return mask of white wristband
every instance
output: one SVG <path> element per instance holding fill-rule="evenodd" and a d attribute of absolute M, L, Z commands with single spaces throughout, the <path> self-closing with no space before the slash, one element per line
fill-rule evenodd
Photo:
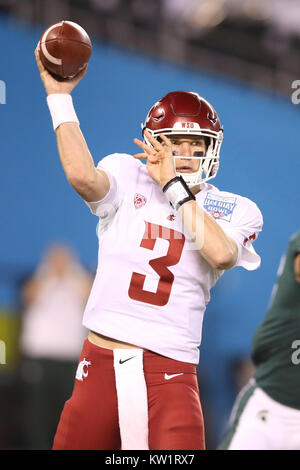
<path fill-rule="evenodd" d="M 177 210 L 181 207 L 181 205 L 190 200 L 195 200 L 195 196 L 191 192 L 182 177 L 175 177 L 172 179 L 164 186 L 163 191 L 169 200 L 173 208 Z"/>
<path fill-rule="evenodd" d="M 47 102 L 50 112 L 52 119 L 54 131 L 58 128 L 59 125 L 65 122 L 75 122 L 79 123 L 73 104 L 72 97 L 70 94 L 61 93 L 59 94 L 51 94 L 47 96 Z"/>

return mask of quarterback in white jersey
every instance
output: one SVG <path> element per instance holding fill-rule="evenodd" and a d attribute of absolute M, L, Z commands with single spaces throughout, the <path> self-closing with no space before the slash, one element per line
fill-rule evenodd
<path fill-rule="evenodd" d="M 101 160 L 98 167 L 106 171 L 111 181 L 110 191 L 102 201 L 89 204 L 93 213 L 99 217 L 98 231 L 99 243 L 99 267 L 85 312 L 83 323 L 90 330 L 139 346 L 180 361 L 198 364 L 203 314 L 210 297 L 210 290 L 222 274 L 223 270 L 212 267 L 199 253 L 186 230 L 178 213 L 173 209 L 161 189 L 149 176 L 146 166 L 129 155 L 113 154 Z M 201 191 L 196 194 L 196 202 L 211 214 L 222 228 L 237 244 L 238 254 L 235 264 L 250 269 L 258 268 L 260 259 L 247 239 L 261 230 L 261 215 L 256 205 L 248 199 L 231 193 L 220 191 L 209 183 L 203 183 Z"/>
<path fill-rule="evenodd" d="M 83 324 L 91 331 L 84 345 L 72 397 L 65 405 L 54 441 L 54 449 L 88 448 L 107 449 L 205 449 L 203 422 L 196 375 L 203 317 L 212 287 L 225 270 L 238 265 L 253 271 L 261 264 L 252 244 L 262 227 L 262 216 L 255 203 L 244 197 L 219 190 L 207 182 L 217 175 L 223 132 L 218 115 L 210 103 L 196 93 L 183 91 L 171 92 L 154 104 L 147 115 L 143 129 L 144 141 L 133 139 L 143 151 L 134 155 L 114 154 L 102 159 L 96 168 L 80 129 L 70 93 L 86 72 L 66 82 L 58 82 L 46 72 L 36 50 L 37 61 L 48 96 L 47 100 L 56 133 L 61 161 L 68 180 L 98 218 L 99 260 L 97 273 L 84 314 Z M 87 400 L 94 405 L 89 415 L 84 405 Z M 146 165 L 139 159 L 147 159 Z"/>

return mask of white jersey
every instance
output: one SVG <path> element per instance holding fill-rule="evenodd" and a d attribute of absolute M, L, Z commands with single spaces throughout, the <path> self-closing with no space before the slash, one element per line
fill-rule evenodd
<path fill-rule="evenodd" d="M 126 154 L 114 154 L 103 158 L 97 166 L 106 172 L 110 181 L 110 192 L 100 201 L 87 203 L 93 213 L 99 217 L 97 232 L 99 240 L 98 269 L 84 315 L 83 325 L 91 330 L 120 341 L 126 342 L 176 360 L 197 364 L 199 360 L 199 349 L 204 311 L 210 298 L 210 289 L 224 272 L 212 268 L 199 252 L 184 229 L 180 216 L 172 207 L 158 184 L 153 181 L 143 163 Z M 236 265 L 252 270 L 260 266 L 260 258 L 253 249 L 252 243 L 262 228 L 262 216 L 256 204 L 244 197 L 219 190 L 210 184 L 203 184 L 196 198 L 197 203 L 215 218 L 222 228 L 238 245 L 238 259 Z"/>

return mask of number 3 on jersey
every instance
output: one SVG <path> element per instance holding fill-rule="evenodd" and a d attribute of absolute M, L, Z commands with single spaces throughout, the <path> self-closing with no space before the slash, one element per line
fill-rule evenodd
<path fill-rule="evenodd" d="M 181 232 L 158 225 L 147 222 L 146 223 L 145 231 L 140 246 L 153 251 L 157 238 L 166 239 L 169 243 L 168 253 L 165 256 L 153 259 L 149 261 L 150 265 L 159 276 L 157 291 L 154 293 L 143 289 L 146 276 L 135 272 L 132 275 L 128 293 L 131 299 L 158 306 L 162 306 L 166 305 L 169 299 L 174 279 L 174 275 L 167 267 L 177 265 L 181 257 L 185 240 L 185 236 Z"/>

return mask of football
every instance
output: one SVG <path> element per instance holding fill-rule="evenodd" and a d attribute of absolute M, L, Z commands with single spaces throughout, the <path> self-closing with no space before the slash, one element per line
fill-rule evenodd
<path fill-rule="evenodd" d="M 40 58 L 45 68 L 56 78 L 62 80 L 72 78 L 78 74 L 85 66 L 89 61 L 92 51 L 92 46 L 91 41 L 86 31 L 79 25 L 70 21 L 62 21 L 52 25 L 43 32 L 39 42 L 39 50 Z"/>

